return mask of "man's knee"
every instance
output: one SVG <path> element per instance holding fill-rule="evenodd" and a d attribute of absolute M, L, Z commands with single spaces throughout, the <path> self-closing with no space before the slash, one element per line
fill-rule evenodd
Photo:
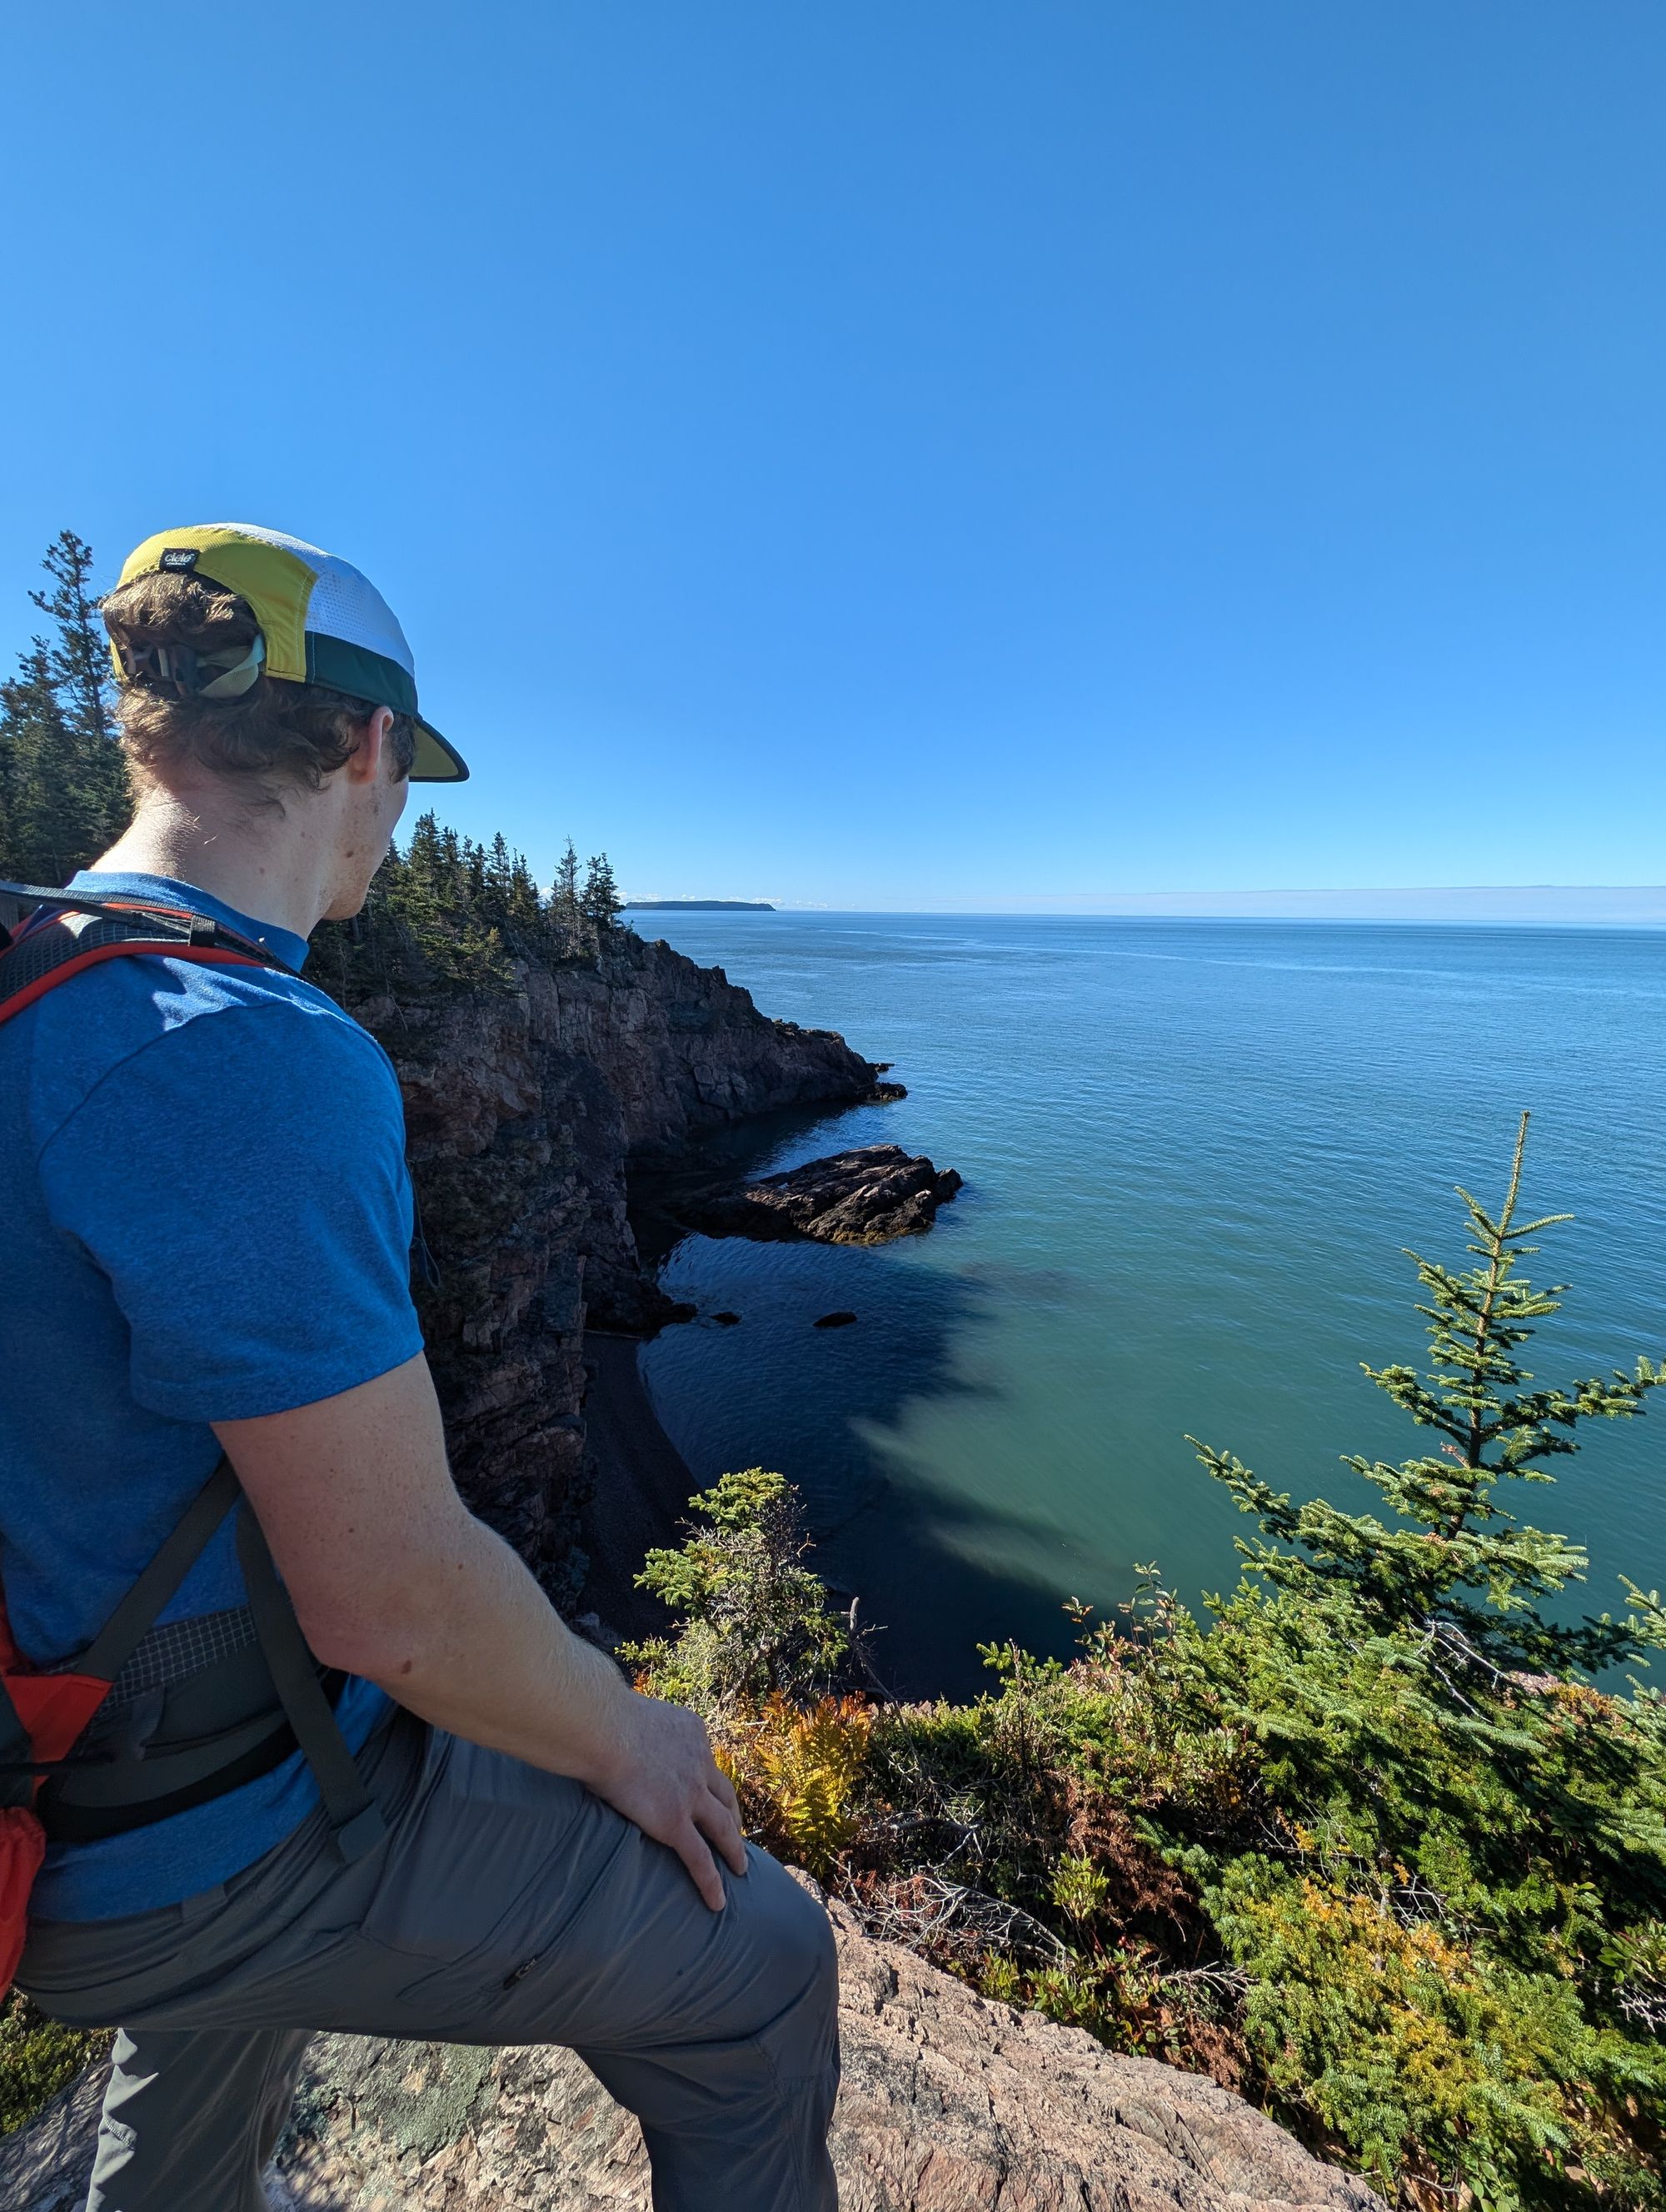
<path fill-rule="evenodd" d="M 768 1951 L 774 1987 L 783 1995 L 785 2004 L 810 2020 L 830 2021 L 837 2003 L 837 1954 L 833 1929 L 824 1907 L 803 1883 L 766 1853 L 749 1844 L 750 1871 L 745 1883 L 765 1917 L 762 1936 Z"/>

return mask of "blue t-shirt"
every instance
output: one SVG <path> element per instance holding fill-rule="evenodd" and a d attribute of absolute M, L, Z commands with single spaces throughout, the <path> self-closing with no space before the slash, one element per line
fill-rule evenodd
<path fill-rule="evenodd" d="M 405 1363 L 423 1345 L 408 1287 L 411 1212 L 400 1095 L 386 1054 L 333 1000 L 293 973 L 125 956 L 83 970 L 0 1025 L 0 1577 L 18 1646 L 36 1664 L 58 1665 L 82 1650 L 174 1523 L 220 1455 L 210 1422 L 268 1415 L 337 1395 Z M 310 1772 L 300 1755 L 220 1798 L 117 1837 L 50 1848 L 31 1906 L 46 1917 L 99 1919 L 173 1904 L 241 1870 L 289 1832 L 318 1802 Z M 90 897 L 130 896 L 188 908 L 258 940 L 298 971 L 306 943 L 169 878 L 87 871 L 71 886 Z M 228 1518 L 161 1617 L 167 1623 L 223 1611 L 245 1602 Z M 388 1705 L 374 1685 L 350 1678 L 337 1713 L 356 1749 Z"/>

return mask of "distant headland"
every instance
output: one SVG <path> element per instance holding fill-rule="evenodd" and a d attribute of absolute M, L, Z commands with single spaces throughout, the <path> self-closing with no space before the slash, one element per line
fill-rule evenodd
<path fill-rule="evenodd" d="M 767 902 L 714 899 L 629 898 L 623 902 L 625 910 L 701 912 L 726 911 L 776 911 L 775 905 Z"/>

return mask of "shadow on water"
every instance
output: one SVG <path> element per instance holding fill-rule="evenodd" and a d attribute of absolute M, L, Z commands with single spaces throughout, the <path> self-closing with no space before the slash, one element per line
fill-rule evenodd
<path fill-rule="evenodd" d="M 993 1509 L 946 1496 L 909 1473 L 903 1443 L 909 1419 L 928 1401 L 947 1398 L 994 1408 L 1001 1394 L 978 1370 L 977 1343 L 988 1325 L 995 1287 L 953 1267 L 952 1216 L 932 1231 L 932 1249 L 761 1243 L 676 1233 L 651 1189 L 642 1192 L 640 1233 L 658 1240 L 662 1287 L 697 1307 L 702 1318 L 668 1330 L 644 1351 L 641 1368 L 657 1413 L 700 1486 L 729 1469 L 763 1463 L 780 1470 L 801 1491 L 816 1547 L 812 1562 L 843 1602 L 860 1599 L 860 1618 L 876 1630 L 871 1653 L 879 1677 L 899 1695 L 967 1697 L 990 1682 L 976 1646 L 1010 1639 L 1034 1650 L 1064 1652 L 1071 1635 L 1061 1609 L 1067 1588 L 1038 1588 L 1031 1562 L 1057 1545 L 1014 1498 Z M 803 1136 L 813 1120 L 796 1130 L 775 1128 L 736 1155 L 748 1173 Z M 838 1308 L 856 1312 L 855 1327 L 818 1331 L 815 1318 Z M 740 1315 L 739 1328 L 710 1318 L 725 1310 Z M 1011 1556 L 1010 1572 L 988 1563 Z"/>

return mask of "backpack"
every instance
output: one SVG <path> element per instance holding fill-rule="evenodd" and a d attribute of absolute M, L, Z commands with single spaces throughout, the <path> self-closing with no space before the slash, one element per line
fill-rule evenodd
<path fill-rule="evenodd" d="M 383 1835 L 382 1814 L 359 1775 L 333 1712 L 346 1677 L 319 1668 L 229 1461 L 224 1456 L 85 1650 L 51 1670 L 32 1666 L 15 1644 L 0 1587 L 0 1999 L 12 1982 L 25 1940 L 28 1898 L 49 1839 L 80 1840 L 120 1832 L 209 1800 L 271 1770 L 299 1747 L 314 1772 L 337 1854 L 350 1862 Z M 0 1024 L 95 963 L 117 957 L 161 956 L 200 963 L 288 969 L 258 943 L 189 910 L 125 897 L 95 902 L 50 889 L 0 881 Z M 192 1644 L 195 1622 L 156 1631 L 155 1621 L 211 1537 L 232 1513 L 248 1601 L 246 1613 L 212 1616 L 216 1632 Z M 149 1662 L 137 1669 L 131 1693 L 106 1706 L 135 1655 Z"/>

